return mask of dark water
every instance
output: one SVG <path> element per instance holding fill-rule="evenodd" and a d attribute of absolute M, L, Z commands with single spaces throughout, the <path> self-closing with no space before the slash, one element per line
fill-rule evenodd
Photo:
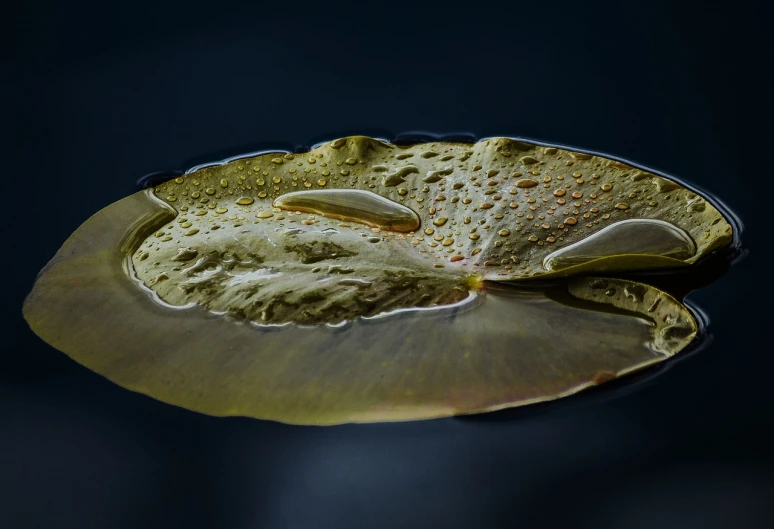
<path fill-rule="evenodd" d="M 571 4 L 501 9 L 488 5 L 397 12 L 358 4 L 319 4 L 306 11 L 298 4 L 251 10 L 133 5 L 113 12 L 57 7 L 10 13 L 10 30 L 3 33 L 4 166 L 3 363 L 0 372 L 0 527 L 112 528 L 199 527 L 237 528 L 460 527 L 771 528 L 774 524 L 774 400 L 769 332 L 770 181 L 771 65 L 763 3 L 745 2 L 697 9 L 652 2 L 601 9 Z M 86 370 L 40 341 L 21 319 L 21 304 L 37 273 L 71 232 L 93 212 L 134 191 L 137 177 L 269 147 L 293 149 L 352 132 L 389 137 L 406 130 L 525 136 L 614 154 L 671 173 L 721 197 L 745 221 L 744 244 L 750 254 L 710 285 L 688 297 L 710 317 L 707 346 L 655 376 L 557 403 L 475 418 L 324 428 L 296 427 L 245 419 L 217 419 L 175 408 L 125 390 Z"/>

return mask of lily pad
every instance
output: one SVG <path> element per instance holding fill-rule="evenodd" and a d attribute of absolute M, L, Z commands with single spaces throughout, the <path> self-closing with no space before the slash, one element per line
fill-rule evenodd
<path fill-rule="evenodd" d="M 41 273 L 24 307 L 25 317 L 37 335 L 83 364 L 123 386 L 180 406 L 215 415 L 241 415 L 305 424 L 418 419 L 492 410 L 560 397 L 669 358 L 687 346 L 699 330 L 689 310 L 668 294 L 643 283 L 595 276 L 613 271 L 687 267 L 733 241 L 732 226 L 711 202 L 673 180 L 607 158 L 501 138 L 475 143 L 429 143 L 401 147 L 362 136 L 330 141 L 306 154 L 268 154 L 197 169 L 113 204 L 83 223 Z"/>

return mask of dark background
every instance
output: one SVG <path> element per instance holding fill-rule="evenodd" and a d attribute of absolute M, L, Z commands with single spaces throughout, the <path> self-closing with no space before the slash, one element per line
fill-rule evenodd
<path fill-rule="evenodd" d="M 763 2 L 602 4 L 573 3 L 440 5 L 288 2 L 250 8 L 193 2 L 177 8 L 156 4 L 5 7 L 1 46 L 4 155 L 3 341 L 0 374 L 0 528 L 373 528 L 456 527 L 774 528 L 774 405 L 771 349 L 767 347 L 771 225 L 771 28 Z M 674 174 L 722 198 L 746 223 L 743 241 L 749 255 L 716 282 L 689 297 L 710 316 L 710 345 L 642 384 L 623 384 L 558 403 L 475 418 L 323 428 L 290 426 L 240 418 L 218 419 L 179 409 L 123 389 L 80 366 L 38 339 L 21 318 L 21 304 L 37 273 L 70 233 L 93 212 L 135 191 L 135 179 L 153 171 L 180 168 L 269 145 L 292 148 L 350 133 L 369 133 L 387 137 L 410 130 L 522 136 L 607 152 Z"/>

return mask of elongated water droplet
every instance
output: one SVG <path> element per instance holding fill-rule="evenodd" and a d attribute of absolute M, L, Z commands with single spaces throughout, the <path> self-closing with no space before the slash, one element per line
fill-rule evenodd
<path fill-rule="evenodd" d="M 189 261 L 193 259 L 198 255 L 198 251 L 190 248 L 182 248 L 178 250 L 177 255 L 172 258 L 172 261 L 177 261 L 184 262 Z"/>
<path fill-rule="evenodd" d="M 394 170 L 394 171 L 387 174 L 383 177 L 383 185 L 390 187 L 396 186 L 402 183 L 408 175 L 419 172 L 419 169 L 414 165 L 408 165 L 403 167 Z"/>
<path fill-rule="evenodd" d="M 436 182 L 440 180 L 445 176 L 452 174 L 453 170 L 453 166 L 448 166 L 439 170 L 429 171 L 423 181 L 428 183 L 432 183 Z"/>
<path fill-rule="evenodd" d="M 665 221 L 649 219 L 632 219 L 618 222 L 580 241 L 558 250 L 545 257 L 543 267 L 548 270 L 558 270 L 605 257 L 632 255 L 662 256 L 680 260 L 687 259 L 696 254 L 696 245 L 690 235 L 683 230 Z"/>
<path fill-rule="evenodd" d="M 337 189 L 325 190 L 302 191 L 285 194 L 275 199 L 273 206 L 281 209 L 313 213 L 341 220 L 355 222 L 392 231 L 405 232 L 416 231 L 420 225 L 419 216 L 412 210 L 407 207 L 369 191 Z"/>

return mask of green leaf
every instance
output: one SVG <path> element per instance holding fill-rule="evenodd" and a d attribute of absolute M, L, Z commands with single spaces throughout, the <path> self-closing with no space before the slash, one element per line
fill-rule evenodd
<path fill-rule="evenodd" d="M 416 419 L 486 411 L 560 397 L 666 359 L 687 346 L 698 332 L 690 310 L 666 293 L 642 283 L 599 277 L 612 271 L 686 267 L 732 242 L 732 226 L 710 202 L 674 181 L 601 157 L 507 139 L 490 139 L 475 144 L 443 143 L 396 146 L 362 136 L 328 142 L 307 154 L 263 155 L 199 169 L 113 204 L 95 215 L 77 230 L 40 275 L 24 307 L 25 318 L 41 338 L 119 384 L 174 404 L 214 415 L 241 415 L 305 424 Z M 536 278 L 555 281 L 535 286 Z"/>

